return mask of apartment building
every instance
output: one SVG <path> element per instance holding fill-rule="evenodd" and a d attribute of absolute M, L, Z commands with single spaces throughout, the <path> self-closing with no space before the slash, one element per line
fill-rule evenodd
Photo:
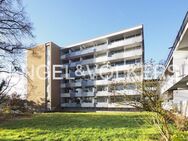
<path fill-rule="evenodd" d="M 178 33 L 174 43 L 171 49 L 167 59 L 166 62 L 165 70 L 163 76 L 163 82 L 161 85 L 161 93 L 169 103 L 170 101 L 172 105 L 175 106 L 180 113 L 186 116 L 188 116 L 188 13 L 187 13 L 184 19 L 180 29 Z"/>
<path fill-rule="evenodd" d="M 131 100 L 141 99 L 141 94 L 137 92 L 137 88 L 134 82 L 143 82 L 143 73 L 144 53 L 144 45 L 143 26 L 141 25 L 136 27 L 124 30 L 89 40 L 66 47 L 60 47 L 51 42 L 45 44 L 39 45 L 28 51 L 27 56 L 28 73 L 33 74 L 30 81 L 28 81 L 28 100 L 34 101 L 38 104 L 43 105 L 46 110 L 64 109 L 115 109 L 125 108 L 130 109 L 134 108 L 124 102 L 123 104 L 119 104 L 124 100 L 124 95 L 128 95 Z M 57 80 L 53 78 L 54 65 L 61 65 L 56 71 L 62 71 Z M 129 75 L 129 71 L 137 75 Z M 39 73 L 42 79 L 38 77 Z M 48 67 L 40 67 L 44 65 Z"/>
<path fill-rule="evenodd" d="M 61 106 L 63 109 L 78 108 L 87 108 L 104 109 L 125 108 L 129 109 L 134 108 L 124 102 L 123 104 L 119 104 L 124 100 L 124 95 L 128 95 L 133 100 L 140 99 L 141 95 L 136 88 L 135 81 L 143 82 L 143 68 L 142 66 L 144 62 L 144 46 L 143 25 L 136 27 L 107 35 L 96 38 L 72 45 L 61 49 L 61 63 L 64 65 L 62 71 L 64 76 L 68 76 L 68 79 L 66 78 L 61 81 Z M 128 78 L 128 73 L 132 69 L 138 77 L 138 80 Z M 123 84 L 116 84 L 122 81 L 123 81 Z M 126 82 L 126 86 L 124 85 Z"/>

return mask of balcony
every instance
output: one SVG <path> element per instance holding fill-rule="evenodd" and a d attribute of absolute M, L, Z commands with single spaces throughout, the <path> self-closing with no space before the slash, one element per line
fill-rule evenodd
<path fill-rule="evenodd" d="M 79 63 L 82 65 L 91 64 L 95 63 L 95 59 L 93 58 L 89 59 L 83 60 Z"/>
<path fill-rule="evenodd" d="M 95 60 L 96 63 L 103 62 L 107 61 L 108 59 L 108 57 L 107 56 L 103 56 L 101 57 L 96 57 Z"/>
<path fill-rule="evenodd" d="M 121 108 L 135 108 L 129 104 L 124 103 L 126 104 L 122 103 L 121 104 L 119 103 L 109 103 L 108 106 L 108 108 L 118 108 L 116 107 Z"/>
<path fill-rule="evenodd" d="M 109 83 L 109 81 L 107 80 L 96 80 L 95 83 L 97 85 L 108 85 Z"/>
<path fill-rule="evenodd" d="M 74 67 L 82 63 L 80 62 L 82 61 L 76 61 L 78 62 L 74 62 L 70 63 L 69 67 Z"/>
<path fill-rule="evenodd" d="M 92 86 L 96 83 L 92 80 L 83 80 L 82 83 L 83 86 Z"/>
<path fill-rule="evenodd" d="M 90 47 L 92 48 L 88 48 L 81 50 L 79 55 L 87 54 L 94 53 L 95 49 L 95 47 Z"/>
<path fill-rule="evenodd" d="M 162 81 L 161 88 L 161 94 L 162 94 L 169 90 L 177 89 L 179 84 L 180 89 L 182 87 L 187 87 L 186 83 L 188 78 L 187 79 L 188 75 L 188 68 L 187 64 L 183 64 L 178 66 L 180 66 L 180 67 L 178 71 L 176 72 L 174 72 L 174 74 L 170 76 L 167 76 L 163 82 Z M 184 84 L 181 84 L 182 83 Z"/>
<path fill-rule="evenodd" d="M 107 49 L 107 44 L 103 44 L 103 45 L 96 46 L 95 48 L 95 52 L 97 52 L 106 51 Z"/>
<path fill-rule="evenodd" d="M 142 94 L 138 91 L 140 90 L 127 89 L 123 89 L 125 90 L 120 90 L 116 92 L 119 93 L 121 95 L 140 95 Z"/>
<path fill-rule="evenodd" d="M 63 83 L 61 84 L 61 88 L 70 87 L 81 87 L 82 85 L 82 80 L 80 80 L 78 81 L 73 82 Z"/>
<path fill-rule="evenodd" d="M 113 66 L 109 66 L 107 69 L 107 66 L 103 67 L 100 68 L 100 67 L 97 69 L 93 69 L 92 67 L 92 69 L 87 71 L 86 69 L 83 73 L 85 75 L 91 75 L 92 77 L 92 74 L 103 74 L 111 72 L 124 71 L 128 70 L 133 69 L 136 71 L 137 70 L 141 70 L 142 66 L 140 63 L 136 63 L 138 64 L 128 64 Z M 68 74 L 69 77 L 76 77 L 75 72 L 70 72 L 72 73 Z M 92 83 L 93 82 L 90 82 L 86 84 L 89 84 L 94 85 L 90 83 Z"/>
<path fill-rule="evenodd" d="M 82 85 L 82 80 L 78 80 L 80 81 L 70 82 L 70 86 L 73 87 L 81 87 Z"/>
<path fill-rule="evenodd" d="M 109 68 L 105 67 L 104 68 L 100 68 L 95 72 L 98 74 L 100 74 L 101 72 L 101 74 L 110 72 L 123 71 L 133 69 L 138 70 L 142 68 L 140 67 L 142 67 L 140 63 L 136 63 L 138 64 L 126 64 L 122 65 L 112 66 L 110 67 L 109 65 Z"/>
<path fill-rule="evenodd" d="M 94 96 L 94 92 L 90 91 L 91 92 L 77 92 L 75 93 L 75 97 L 90 97 Z"/>
<path fill-rule="evenodd" d="M 64 88 L 68 86 L 68 83 L 62 83 L 61 86 L 61 88 Z"/>
<path fill-rule="evenodd" d="M 120 46 L 118 47 L 123 46 L 137 43 L 142 42 L 142 36 L 137 36 L 135 37 L 123 40 L 119 40 L 121 41 L 114 42 L 108 45 L 108 49 L 111 49 Z"/>
<path fill-rule="evenodd" d="M 142 48 L 139 49 L 127 51 L 125 51 L 124 56 L 127 57 L 138 56 L 142 55 Z"/>
<path fill-rule="evenodd" d="M 108 107 L 108 103 L 106 102 L 98 102 L 96 105 L 96 107 L 103 108 L 107 108 Z"/>
<path fill-rule="evenodd" d="M 62 91 L 61 96 L 62 97 L 70 97 L 70 94 L 68 93 L 63 93 Z"/>
<path fill-rule="evenodd" d="M 123 89 L 125 90 L 117 90 L 115 93 L 115 94 L 111 92 L 105 91 L 98 91 L 96 94 L 97 97 L 104 96 L 114 96 L 117 95 L 115 96 L 120 95 L 138 95 L 142 94 L 138 92 L 140 91 L 129 89 L 131 90 L 127 89 Z"/>
<path fill-rule="evenodd" d="M 141 56 L 142 54 L 142 49 L 141 48 L 139 49 L 128 51 L 123 52 L 114 54 L 109 57 L 108 56 L 108 61 L 120 59 L 133 57 L 137 56 Z"/>
<path fill-rule="evenodd" d="M 163 82 L 161 86 L 161 92 L 162 94 L 168 90 L 175 84 L 177 80 L 174 79 L 176 79 L 175 75 L 173 75 L 169 77 L 164 81 Z"/>
<path fill-rule="evenodd" d="M 81 103 L 81 107 L 94 107 L 94 103 Z"/>
<path fill-rule="evenodd" d="M 81 107 L 81 104 L 73 103 L 63 103 L 62 102 L 61 107 Z"/>
<path fill-rule="evenodd" d="M 73 52 L 69 53 L 70 54 L 63 55 L 62 54 L 61 59 L 70 58 L 72 57 L 85 55 L 94 53 L 95 52 L 104 51 L 106 47 L 107 50 L 107 44 L 102 44 L 104 45 L 95 46 L 88 48 Z"/>
<path fill-rule="evenodd" d="M 131 38 L 115 42 L 112 43 L 108 45 L 106 44 L 101 45 L 97 46 L 93 46 L 93 47 L 86 49 L 88 48 L 81 50 L 77 51 L 64 55 L 61 56 L 61 59 L 70 58 L 75 56 L 79 56 L 92 53 L 94 52 L 98 52 L 108 50 L 106 49 L 111 49 L 122 46 L 133 44 L 137 43 L 142 42 L 142 36 L 137 36 L 132 38 Z"/>
<path fill-rule="evenodd" d="M 109 96 L 111 94 L 107 91 L 97 91 L 96 96 L 100 97 L 101 96 Z"/>
<path fill-rule="evenodd" d="M 91 96 L 94 96 L 94 92 L 92 91 L 88 91 L 90 92 L 85 92 L 84 91 L 83 96 L 89 96 L 87 97 Z"/>

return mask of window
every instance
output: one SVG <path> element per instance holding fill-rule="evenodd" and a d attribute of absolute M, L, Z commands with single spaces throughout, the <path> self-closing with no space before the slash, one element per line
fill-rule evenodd
<path fill-rule="evenodd" d="M 121 78 L 125 77 L 125 76 L 124 72 L 118 72 L 118 77 Z"/>
<path fill-rule="evenodd" d="M 65 88 L 66 89 L 62 89 L 62 93 L 69 93 L 69 89 Z"/>
<path fill-rule="evenodd" d="M 122 102 L 126 99 L 122 96 L 112 96 L 114 97 L 110 97 L 110 103 L 115 103 Z"/>
<path fill-rule="evenodd" d="M 111 43 L 120 41 L 124 40 L 124 39 L 123 35 L 122 37 L 118 37 L 118 39 L 116 36 L 116 39 L 113 39 L 109 42 Z"/>
<path fill-rule="evenodd" d="M 131 59 L 133 60 L 126 60 L 126 64 L 135 64 L 135 59 Z"/>
<path fill-rule="evenodd" d="M 139 58 L 137 59 L 135 59 L 135 63 L 140 63 L 141 61 L 141 59 Z"/>
<path fill-rule="evenodd" d="M 131 90 L 135 90 L 136 89 L 136 85 L 134 84 L 128 84 L 124 87 L 126 87 L 126 89 Z"/>
<path fill-rule="evenodd" d="M 107 90 L 107 86 L 98 86 L 97 89 L 97 91 L 106 91 Z"/>
<path fill-rule="evenodd" d="M 82 100 L 83 103 L 92 103 L 92 98 L 90 97 L 84 97 Z"/>
<path fill-rule="evenodd" d="M 125 52 L 126 51 L 132 51 L 137 50 L 141 48 L 141 46 L 136 46 L 134 47 L 126 48 Z"/>
<path fill-rule="evenodd" d="M 119 62 L 115 62 L 110 65 L 112 66 L 119 66 L 124 65 L 124 61 L 117 61 Z"/>
<path fill-rule="evenodd" d="M 124 90 L 124 85 L 120 84 L 121 85 L 116 86 L 116 90 Z"/>
<path fill-rule="evenodd" d="M 97 97 L 97 102 L 102 103 L 107 102 L 107 97 Z"/>
<path fill-rule="evenodd" d="M 69 103 L 70 99 L 71 98 L 62 98 L 61 102 L 62 100 L 62 103 Z"/>

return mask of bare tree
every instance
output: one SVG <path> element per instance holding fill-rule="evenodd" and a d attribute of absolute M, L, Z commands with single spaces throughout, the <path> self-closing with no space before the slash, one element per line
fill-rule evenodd
<path fill-rule="evenodd" d="M 17 72 L 22 73 L 21 66 L 19 63 L 19 57 L 23 56 L 23 49 L 29 49 L 27 48 L 31 46 L 28 43 L 26 46 L 26 42 L 27 42 L 34 37 L 32 33 L 32 25 L 30 21 L 29 21 L 27 17 L 21 0 L 0 0 L 0 103 L 4 101 L 5 93 L 5 92 L 9 87 L 9 81 L 11 80 L 5 81 L 7 80 L 3 77 L 8 74 L 9 76 Z"/>
<path fill-rule="evenodd" d="M 174 114 L 171 112 L 164 109 L 163 110 L 162 104 L 163 100 L 160 96 L 160 87 L 161 83 L 160 79 L 159 79 L 162 73 L 164 67 L 162 62 L 156 63 L 155 62 L 155 61 L 151 59 L 152 60 L 147 61 L 144 67 L 145 67 L 145 80 L 143 81 L 139 81 L 143 79 L 139 79 L 135 78 L 137 77 L 136 75 L 131 77 L 132 81 L 132 84 L 136 85 L 135 86 L 135 90 L 140 97 L 139 99 L 134 99 L 129 95 L 126 92 L 126 91 L 122 94 L 123 93 L 119 94 L 124 96 L 123 97 L 124 102 L 119 103 L 122 104 L 127 104 L 142 111 L 147 111 L 152 112 L 154 113 L 150 120 L 151 121 L 152 119 L 152 124 L 156 125 L 162 137 L 162 140 L 171 141 L 172 132 L 171 131 L 169 127 L 169 121 L 174 120 Z M 126 86 L 130 84 L 130 82 L 125 79 L 124 81 L 111 83 L 110 86 L 109 86 L 113 93 L 113 95 L 118 95 L 118 93 L 116 93 L 116 86 L 124 84 L 124 89 L 126 89 Z"/>

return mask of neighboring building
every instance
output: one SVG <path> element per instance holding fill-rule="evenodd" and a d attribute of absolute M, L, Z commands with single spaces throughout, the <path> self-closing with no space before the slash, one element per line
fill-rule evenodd
<path fill-rule="evenodd" d="M 124 104 L 119 104 L 124 98 L 123 94 L 125 93 L 131 96 L 133 100 L 138 99 L 142 96 L 136 89 L 135 81 L 128 79 L 127 72 L 136 67 L 135 72 L 139 77 L 139 82 L 143 82 L 143 70 L 142 66 L 144 62 L 144 45 L 143 30 L 143 26 L 139 26 L 133 28 L 114 33 L 104 36 L 93 39 L 69 46 L 61 50 L 61 61 L 64 66 L 63 71 L 65 76 L 67 71 L 65 70 L 68 66 L 68 74 L 75 79 L 64 79 L 61 84 L 61 107 L 65 109 L 74 108 L 91 108 L 102 109 L 125 108 L 129 109 L 134 107 Z M 119 84 L 114 89 L 116 90 L 115 95 L 112 89 L 113 83 L 116 83 L 121 80 L 125 80 L 126 85 L 126 89 L 124 89 L 124 86 Z M 79 76 L 75 76 L 75 72 L 78 74 L 77 70 L 82 72 Z M 81 64 L 81 67 L 76 66 Z M 92 74 L 92 77 L 89 75 Z M 109 65 L 109 69 L 107 68 Z"/>
<path fill-rule="evenodd" d="M 49 42 L 49 43 L 38 45 L 32 49 L 28 50 L 27 57 L 27 63 L 28 81 L 28 94 L 27 99 L 34 102 L 42 107 L 42 110 L 47 110 L 45 109 L 52 110 L 57 110 L 59 109 L 60 101 L 60 81 L 52 79 L 52 74 L 53 64 L 59 64 L 60 62 L 60 48 L 56 45 L 53 43 Z"/>
<path fill-rule="evenodd" d="M 175 41 L 172 47 L 166 62 L 166 68 L 164 72 L 163 78 L 164 80 L 161 86 L 161 93 L 166 99 L 168 101 L 172 102 L 171 105 L 176 105 L 178 109 L 179 112 L 184 115 L 188 116 L 188 13 L 187 13 L 182 24 Z"/>
<path fill-rule="evenodd" d="M 143 25 L 128 29 L 86 41 L 66 47 L 61 48 L 52 43 L 49 43 L 35 47 L 28 52 L 28 72 L 31 73 L 31 66 L 34 65 L 36 69 L 40 65 L 47 65 L 51 69 L 45 69 L 41 70 L 42 76 L 48 75 L 47 79 L 39 80 L 35 74 L 32 80 L 32 87 L 28 86 L 28 99 L 41 104 L 43 103 L 46 109 L 53 110 L 58 108 L 65 109 L 95 109 L 103 109 L 126 108 L 130 109 L 134 108 L 128 105 L 119 103 L 123 98 L 122 94 L 127 93 L 133 100 L 141 98 L 141 94 L 137 90 L 135 83 L 136 80 L 142 83 L 143 79 L 144 48 Z M 63 80 L 52 80 L 52 66 L 58 64 L 64 65 L 61 68 Z M 118 85 L 115 88 L 116 93 L 115 94 L 111 87 L 115 82 L 122 80 L 126 83 L 126 89 L 123 89 L 124 85 Z M 139 77 L 138 80 L 128 79 L 128 71 L 132 69 Z"/>

